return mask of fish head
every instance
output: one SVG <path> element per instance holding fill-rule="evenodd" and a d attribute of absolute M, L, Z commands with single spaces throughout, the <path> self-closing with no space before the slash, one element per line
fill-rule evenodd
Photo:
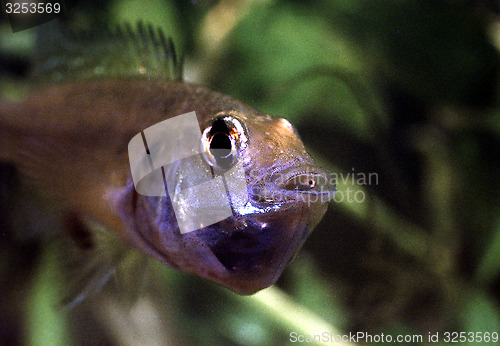
<path fill-rule="evenodd" d="M 194 170 L 184 168 L 185 174 L 179 174 L 176 168 L 166 169 L 166 176 L 176 176 L 169 184 L 169 195 L 165 198 L 139 198 L 143 212 L 139 216 L 137 225 L 156 257 L 182 271 L 191 272 L 224 286 L 240 294 L 252 294 L 273 284 L 301 247 L 310 233 L 321 220 L 327 209 L 327 202 L 333 198 L 335 191 L 335 181 L 330 172 L 316 166 L 291 124 L 283 118 L 275 118 L 259 113 L 251 115 L 230 111 L 216 113 L 201 124 L 201 163 L 195 164 L 206 174 L 211 171 L 213 179 L 219 179 L 221 186 L 227 193 L 222 192 L 223 202 L 214 197 L 222 190 L 211 189 L 197 190 L 197 195 L 186 197 L 185 193 L 178 193 L 187 180 L 193 180 Z M 198 215 L 215 215 L 225 205 L 230 214 L 216 222 L 206 225 L 201 224 L 194 230 L 184 233 L 178 229 L 181 218 L 179 210 L 186 210 L 196 205 Z"/>
<path fill-rule="evenodd" d="M 311 232 L 320 221 L 327 209 L 327 203 L 335 194 L 335 181 L 328 170 L 317 167 L 305 148 L 293 126 L 284 118 L 274 118 L 264 114 L 249 116 L 231 112 L 221 118 L 230 124 L 236 123 L 243 133 L 234 136 L 243 142 L 237 160 L 241 161 L 245 173 L 248 201 L 243 205 L 233 206 L 233 216 L 225 220 L 199 231 L 199 235 L 226 270 L 223 284 L 239 293 L 252 293 L 269 286 L 277 280 L 287 264 L 292 260 Z M 221 114 L 212 123 L 220 122 Z"/>

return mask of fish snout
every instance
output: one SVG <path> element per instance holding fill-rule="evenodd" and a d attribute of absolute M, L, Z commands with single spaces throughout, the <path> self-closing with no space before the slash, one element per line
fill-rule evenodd
<path fill-rule="evenodd" d="M 335 175 L 327 170 L 313 165 L 305 165 L 286 168 L 272 173 L 268 180 L 259 188 L 253 190 L 257 200 L 279 203 L 288 202 L 303 202 L 308 204 L 323 203 L 329 202 L 335 196 L 336 190 L 336 184 Z"/>
<path fill-rule="evenodd" d="M 336 188 L 335 176 L 328 170 L 312 165 L 304 165 L 306 166 L 291 167 L 274 173 L 271 177 L 271 185 L 273 185 L 276 191 L 274 198 L 278 200 L 304 202 L 309 204 L 314 203 L 324 203 L 328 202 L 335 196 Z"/>

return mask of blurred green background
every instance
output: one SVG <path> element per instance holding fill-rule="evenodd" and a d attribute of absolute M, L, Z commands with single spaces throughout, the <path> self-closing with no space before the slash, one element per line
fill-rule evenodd
<path fill-rule="evenodd" d="M 500 332 L 500 98 L 499 87 L 500 6 L 497 1 L 479 0 L 333 0 L 243 1 L 237 0 L 147 1 L 119 0 L 111 1 L 82 1 L 65 16 L 66 23 L 74 30 L 102 29 L 110 24 L 142 20 L 163 27 L 185 59 L 185 78 L 238 98 L 258 109 L 291 120 L 317 163 L 337 173 L 339 191 L 325 217 L 269 295 L 243 298 L 198 278 L 176 272 L 155 263 L 151 267 L 151 277 L 134 305 L 110 288 L 64 314 L 58 307 L 68 285 L 61 275 L 57 254 L 60 250 L 50 237 L 18 240 L 10 220 L 20 204 L 29 209 L 25 202 L 12 202 L 14 171 L 3 166 L 0 192 L 0 344 L 58 345 L 207 344 L 242 345 L 291 345 L 290 332 L 303 334 L 325 326 L 341 334 L 360 331 L 373 334 L 424 335 L 439 333 L 442 345 L 446 332 Z M 26 86 L 25 76 L 29 68 L 35 30 L 12 33 L 5 17 L 0 26 L 0 93 L 11 96 Z M 40 215 L 30 212 L 22 217 L 36 219 Z M 283 308 L 273 310 L 273 301 Z"/>

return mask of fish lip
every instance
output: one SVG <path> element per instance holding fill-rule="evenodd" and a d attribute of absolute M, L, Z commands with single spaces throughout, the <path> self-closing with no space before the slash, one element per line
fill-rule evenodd
<path fill-rule="evenodd" d="M 337 190 L 334 175 L 329 171 L 311 164 L 302 165 L 280 168 L 275 170 L 251 188 L 251 196 L 252 200 L 258 203 L 275 204 L 289 204 L 298 202 L 317 203 L 317 202 L 324 203 L 328 202 L 333 199 Z M 298 179 L 312 177 L 316 183 L 320 184 L 310 189 L 301 189 L 294 184 Z"/>

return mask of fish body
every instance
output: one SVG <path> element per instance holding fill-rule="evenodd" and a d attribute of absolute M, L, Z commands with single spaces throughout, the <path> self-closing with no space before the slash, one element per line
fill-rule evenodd
<path fill-rule="evenodd" d="M 103 76 L 96 78 L 55 82 L 34 90 L 23 100 L 15 103 L 0 100 L 0 159 L 14 164 L 22 174 L 43 190 L 48 192 L 61 212 L 97 222 L 117 234 L 130 246 L 179 270 L 195 274 L 227 287 L 241 294 L 251 294 L 274 283 L 325 213 L 328 201 L 336 189 L 328 172 L 316 166 L 290 123 L 284 119 L 271 117 L 231 97 L 200 86 L 173 79 L 142 76 Z M 218 222 L 184 234 L 180 232 L 172 205 L 172 190 L 165 196 L 150 197 L 137 194 L 132 178 L 127 148 L 130 140 L 141 131 L 160 122 L 192 111 L 196 113 L 201 132 L 207 134 L 200 144 L 208 153 L 199 157 L 201 165 L 216 172 L 217 161 L 210 162 L 215 136 L 232 144 L 238 162 L 243 165 L 248 201 L 244 205 L 232 206 L 232 216 Z M 196 179 L 198 173 L 192 171 L 180 176 L 174 165 L 165 169 L 166 178 L 180 184 L 187 179 Z M 229 129 L 228 121 L 238 125 L 237 130 Z"/>

